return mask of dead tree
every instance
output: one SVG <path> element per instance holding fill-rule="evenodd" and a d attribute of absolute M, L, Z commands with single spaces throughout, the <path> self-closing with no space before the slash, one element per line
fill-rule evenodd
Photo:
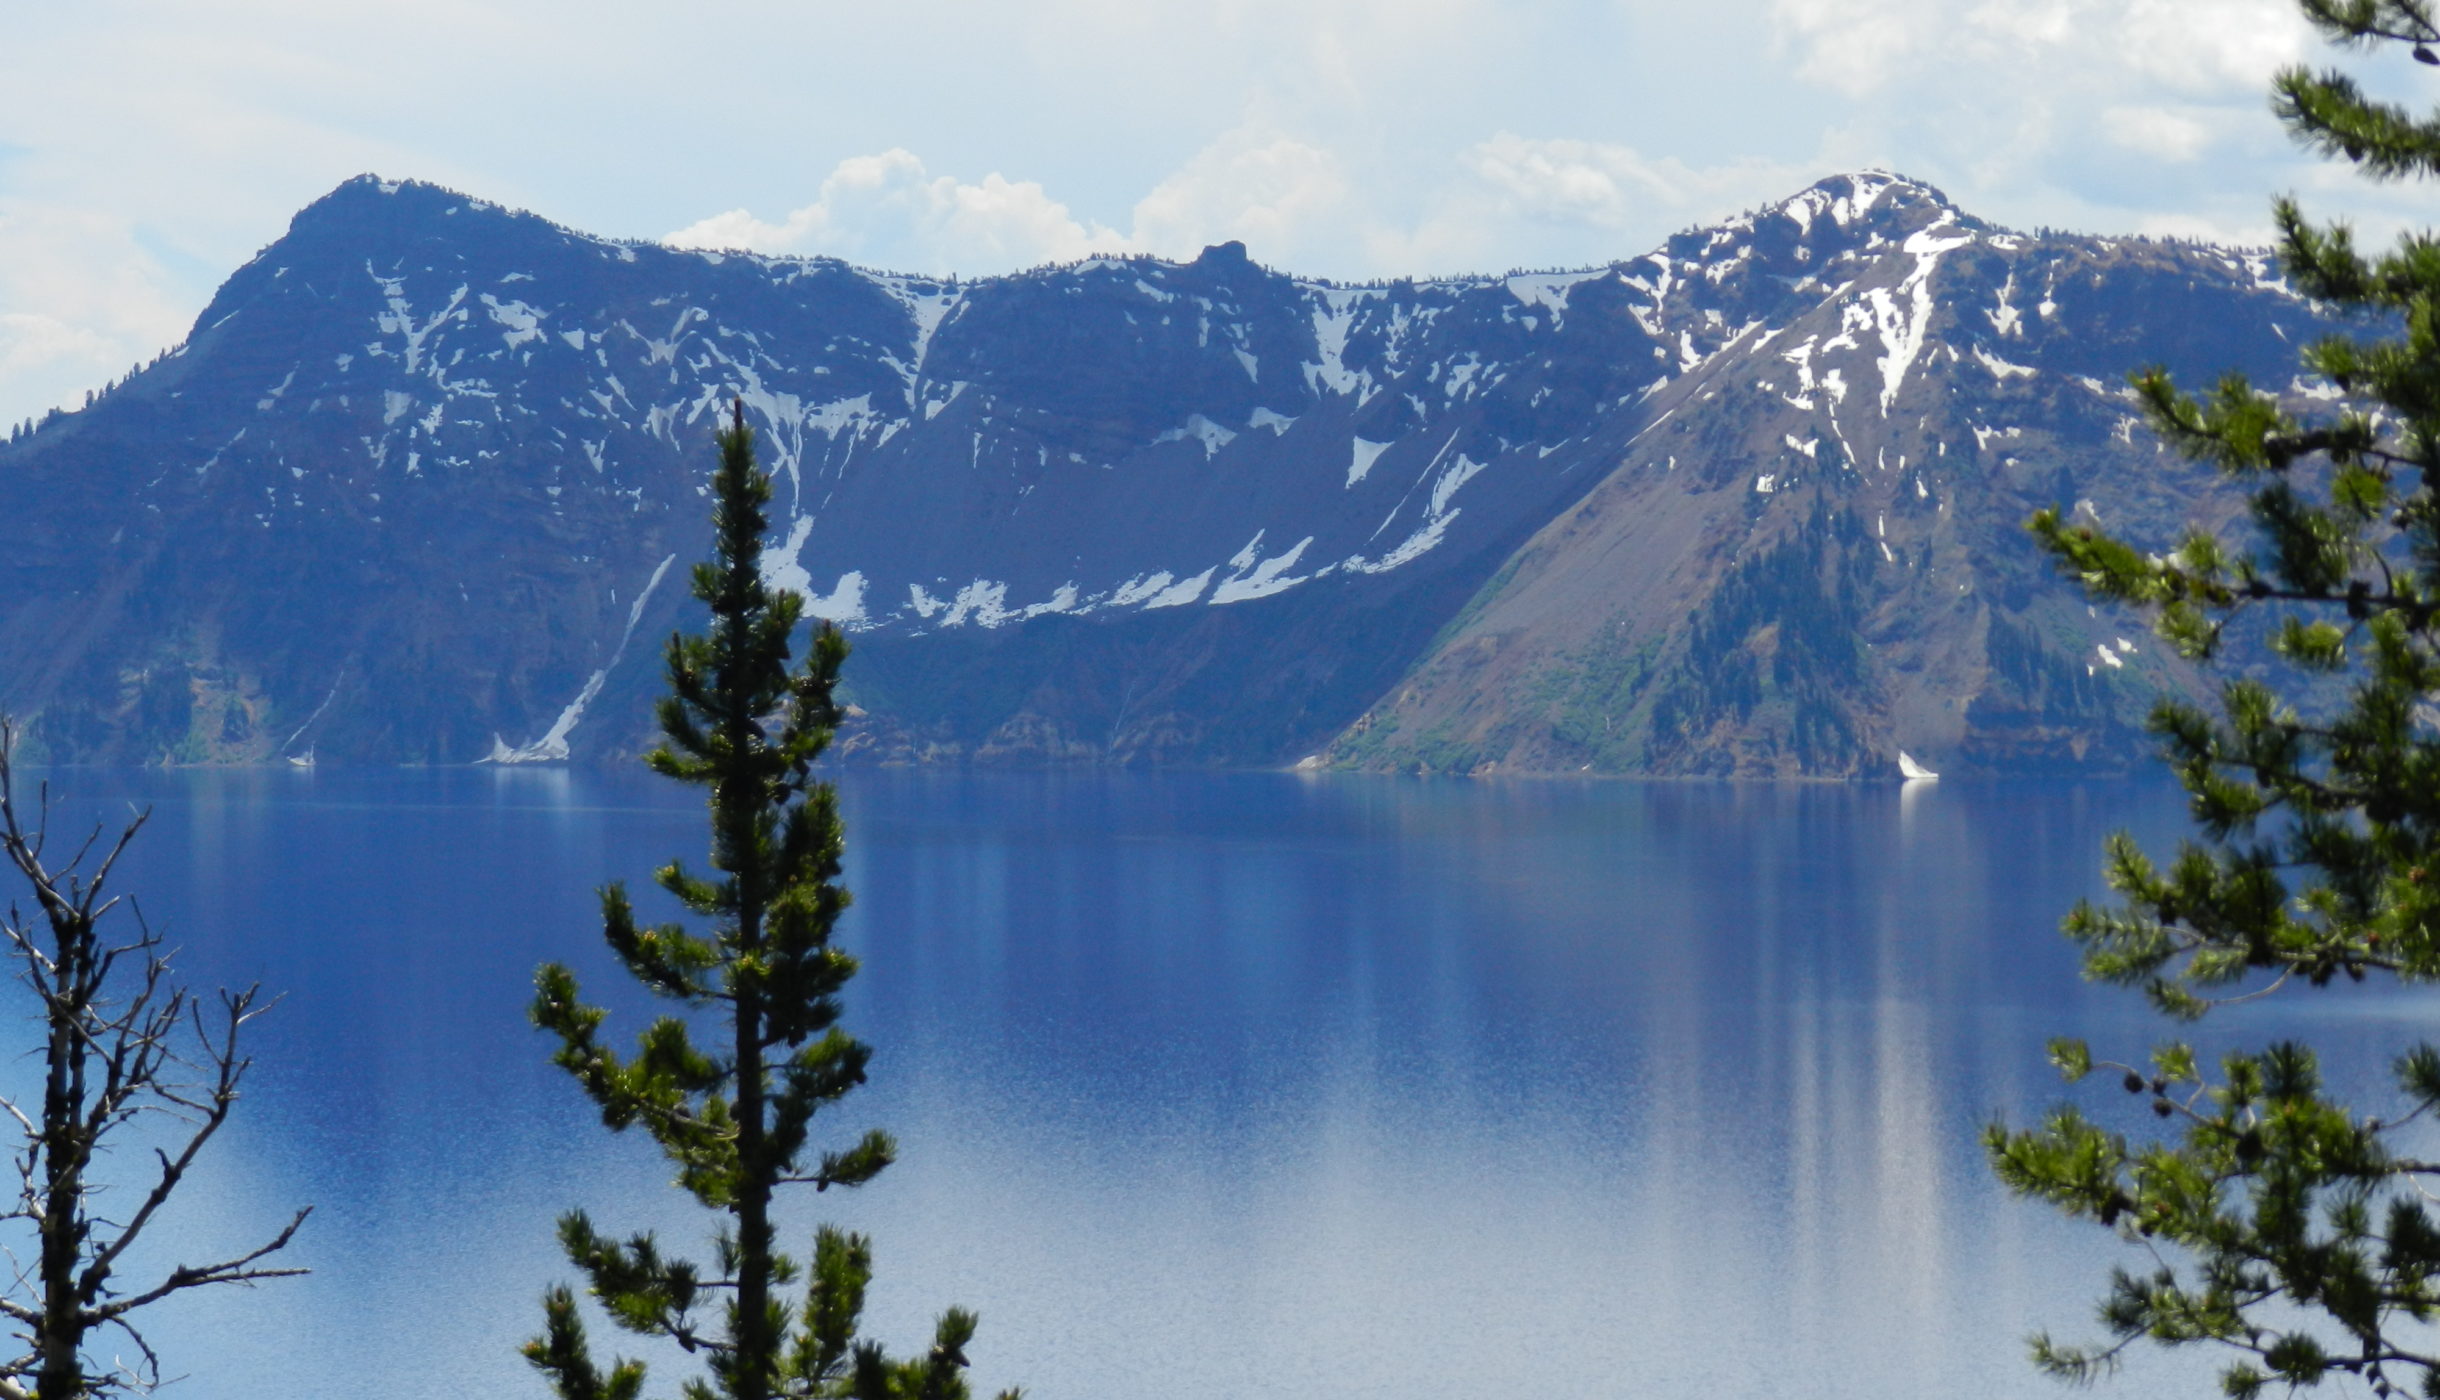
<path fill-rule="evenodd" d="M 21 1138 L 12 1160 L 21 1181 L 18 1199 L 0 1218 L 32 1231 L 33 1260 L 12 1253 L 0 1310 L 25 1350 L 0 1364 L 0 1400 L 81 1400 L 149 1389 L 161 1380 L 161 1362 L 136 1325 L 136 1312 L 183 1290 L 301 1274 L 307 1271 L 263 1263 L 287 1245 L 311 1209 L 300 1210 L 268 1243 L 219 1262 L 176 1266 L 130 1283 L 119 1270 L 234 1107 L 251 1061 L 238 1050 L 241 1030 L 267 1007 L 253 987 L 205 1001 L 171 979 L 167 950 L 131 900 L 107 937 L 100 925 L 123 901 L 110 887 L 115 867 L 150 815 L 139 812 L 106 844 L 99 824 L 57 865 L 45 854 L 50 812 L 47 783 L 37 789 L 31 821 L 20 810 L 13 780 L 15 726 L 0 720 L 0 853 L 31 897 L 32 918 L 12 899 L 0 932 L 38 1006 L 43 1074 L 40 1105 L 0 1097 Z M 107 1144 L 140 1138 L 151 1158 L 133 1181 L 107 1179 L 94 1171 Z M 105 1333 L 132 1350 L 102 1359 L 89 1354 Z M 127 1201 L 129 1208 L 105 1215 L 108 1201 Z"/>

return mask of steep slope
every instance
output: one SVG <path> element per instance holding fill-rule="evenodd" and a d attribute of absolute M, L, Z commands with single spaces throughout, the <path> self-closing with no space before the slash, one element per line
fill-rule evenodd
<path fill-rule="evenodd" d="M 781 482 L 767 575 L 855 634 L 853 752 L 869 758 L 1260 764 L 1312 754 L 1377 767 L 1840 773 L 1871 770 L 1897 742 L 1970 766 L 2084 763 L 2126 752 L 2151 679 L 2188 683 L 2049 585 L 2015 531 L 2028 504 L 2084 496 L 2112 519 L 2170 522 L 2178 498 L 2112 385 L 2132 362 L 2277 370 L 2314 317 L 2253 259 L 2203 248 L 2011 235 L 1966 218 L 1925 186 L 1855 175 L 1635 261 L 1589 271 L 1347 287 L 1283 277 L 1226 244 L 1187 264 L 1116 258 L 961 284 L 838 264 L 610 243 L 425 185 L 358 179 L 298 214 L 290 232 L 230 279 L 178 351 L 0 453 L 0 705 L 27 716 L 56 758 L 97 761 L 524 761 L 630 753 L 643 741 L 660 640 L 684 615 L 714 417 L 741 398 Z"/>
<path fill-rule="evenodd" d="M 2193 245 L 2018 235 L 1976 223 L 1922 190 L 1829 181 L 1803 196 L 1646 260 L 1653 273 L 1709 290 L 1741 335 L 1653 398 L 1651 419 L 1601 485 L 1539 532 L 1399 685 L 1328 750 L 1340 764 L 1445 771 L 1599 771 L 1760 775 L 1887 773 L 1898 750 L 1961 771 L 2085 770 L 2123 765 L 2147 751 L 2139 722 L 2162 687 L 2193 693 L 2202 682 L 2124 617 L 2098 614 L 2056 581 L 2021 529 L 2036 507 L 2069 506 L 2166 545 L 2187 525 L 2224 521 L 2235 502 L 2208 474 L 2166 456 L 2133 416 L 2127 370 L 2163 362 L 2193 382 L 2239 368 L 2267 384 L 2287 383 L 2295 344 L 2330 328 L 2255 256 Z M 1743 258 L 1741 289 L 1780 283 L 1793 295 L 1741 300 L 1708 272 Z M 2294 397 L 2327 397 L 2328 387 L 2290 382 Z"/>

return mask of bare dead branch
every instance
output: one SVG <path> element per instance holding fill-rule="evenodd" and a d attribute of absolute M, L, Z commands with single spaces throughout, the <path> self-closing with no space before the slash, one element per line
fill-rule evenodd
<path fill-rule="evenodd" d="M 198 1026 L 198 1034 L 218 1071 L 211 1097 L 199 1108 L 204 1117 L 175 1156 L 157 1151 L 159 1171 L 154 1185 L 116 1240 L 96 1254 L 80 1286 L 80 1292 L 93 1297 L 121 1255 L 137 1239 L 185 1175 L 202 1148 L 221 1127 L 237 1099 L 238 1085 L 251 1062 L 237 1057 L 236 1036 L 258 991 L 251 987 L 239 995 L 222 994 L 228 1025 L 225 1040 L 215 1048 L 207 1032 Z M 310 1211 L 307 1207 L 264 1253 L 281 1247 Z"/>
<path fill-rule="evenodd" d="M 122 1365 L 119 1369 L 128 1376 L 130 1387 L 149 1390 L 158 1386 L 161 1374 L 160 1358 L 138 1328 L 124 1318 L 113 1318 L 110 1322 L 124 1332 L 139 1351 L 143 1359 L 142 1370 Z"/>
<path fill-rule="evenodd" d="M 302 1267 L 258 1269 L 249 1266 L 285 1248 L 312 1211 L 312 1207 L 301 1208 L 273 1240 L 235 1259 L 199 1267 L 181 1266 L 172 1270 L 162 1283 L 144 1292 L 92 1309 L 96 1320 L 109 1321 L 180 1290 L 217 1284 L 246 1283 L 271 1278 L 300 1276 L 311 1272 Z"/>
<path fill-rule="evenodd" d="M 287 1247 L 312 1211 L 300 1210 L 267 1242 L 219 1262 L 178 1266 L 148 1288 L 120 1295 L 113 1274 L 157 1219 L 233 1110 L 252 1062 L 240 1049 L 241 1030 L 267 1008 L 257 987 L 219 994 L 217 1013 L 174 979 L 163 943 L 135 900 L 112 889 L 113 874 L 150 814 L 138 810 L 112 838 L 97 824 L 63 865 L 50 865 L 44 854 L 51 818 L 49 786 L 40 785 L 30 827 L 19 805 L 13 770 L 16 729 L 0 717 L 0 869 L 14 869 L 40 919 L 28 919 L 13 902 L 0 926 L 0 954 L 17 960 L 18 982 L 33 993 L 43 1033 L 41 1106 L 0 1099 L 21 1140 L 7 1160 L 19 1177 L 17 1204 L 0 1218 L 25 1222 L 40 1245 L 30 1264 L 9 1254 L 10 1283 L 0 1294 L 0 1315 L 30 1350 L 0 1368 L 0 1400 L 54 1394 L 98 1397 L 151 1388 L 161 1380 L 161 1361 L 132 1319 L 136 1311 L 182 1290 L 295 1276 L 308 1271 L 263 1262 Z M 150 1151 L 149 1183 L 123 1221 L 94 1208 L 112 1184 L 87 1177 L 115 1131 L 148 1114 L 161 1114 L 185 1126 Z M 88 1358 L 93 1333 L 109 1326 L 125 1332 L 140 1360 Z M 123 905 L 133 936 L 106 940 L 99 925 Z"/>

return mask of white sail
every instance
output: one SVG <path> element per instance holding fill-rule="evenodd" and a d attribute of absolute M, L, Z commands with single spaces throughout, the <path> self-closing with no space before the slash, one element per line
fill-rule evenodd
<path fill-rule="evenodd" d="M 1898 751 L 1897 762 L 1902 776 L 1906 781 L 1929 780 L 1938 780 L 1939 774 L 1925 767 L 1904 751 Z"/>

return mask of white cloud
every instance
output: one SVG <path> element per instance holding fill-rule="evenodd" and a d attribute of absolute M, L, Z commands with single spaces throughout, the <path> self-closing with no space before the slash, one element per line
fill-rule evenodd
<path fill-rule="evenodd" d="M 1459 152 L 1429 211 L 1414 227 L 1375 233 L 1375 262 L 1447 270 L 1499 270 L 1516 266 L 1591 265 L 1641 254 L 1678 228 L 1715 220 L 1795 192 L 1824 171 L 1817 165 L 1746 159 L 1715 166 L 1697 166 L 1673 157 L 1652 157 L 1623 144 L 1499 134 Z"/>
<path fill-rule="evenodd" d="M 71 406 L 82 391 L 125 368 L 130 358 L 127 343 L 48 314 L 0 311 L 0 382 L 10 385 L 12 401 L 0 405 L 0 429 L 54 406 Z"/>
<path fill-rule="evenodd" d="M 1199 152 L 1134 205 L 1131 246 L 1171 256 L 1190 256 L 1202 247 L 1232 239 L 1244 241 L 1266 262 L 1294 267 L 1329 226 L 1349 220 L 1351 190 L 1335 156 L 1315 143 L 1277 132 L 1241 126 Z"/>
<path fill-rule="evenodd" d="M 1674 157 L 1652 158 L 1627 145 L 1568 139 L 1527 139 L 1503 132 L 1468 149 L 1459 159 L 1469 174 L 1517 216 L 1619 232 L 1651 230 L 1656 212 L 1674 222 L 1690 216 L 1708 218 L 1793 192 L 1810 178 L 1804 168 L 1772 161 L 1748 160 L 1700 169 Z"/>
<path fill-rule="evenodd" d="M 2264 102 L 2270 77 L 2284 65 L 2331 60 L 2366 73 L 2374 90 L 2421 105 L 2429 92 L 2396 91 L 2396 74 L 2321 46 L 2289 0 L 1764 0 L 1780 58 L 1806 85 L 1838 104 L 1843 154 L 1933 180 L 1971 211 L 2001 223 L 2122 232 L 2134 229 L 2259 231 L 2272 190 L 2325 188 L 2326 165 L 2287 142 Z M 2394 201 L 2357 183 L 2327 209 L 2386 210 Z"/>
<path fill-rule="evenodd" d="M 2259 102 L 2272 74 L 2315 53 L 2314 39 L 2292 0 L 2125 0 L 2102 11 L 2116 20 L 2099 37 L 2101 47 L 2146 77 L 2165 83 L 2181 94 L 2241 96 Z"/>
<path fill-rule="evenodd" d="M 1259 250 L 1267 261 L 1288 265 L 1315 243 L 1315 233 L 1346 213 L 1349 190 L 1334 158 L 1319 146 L 1278 132 L 1241 126 L 1199 151 L 1136 202 L 1127 232 L 1080 219 L 1038 183 L 992 172 L 975 181 L 931 173 L 922 157 L 902 148 L 841 160 L 823 181 L 814 201 L 771 223 L 739 208 L 705 218 L 664 238 L 675 246 L 837 256 L 874 266 L 938 273 L 990 274 L 1097 253 L 1151 252 L 1186 259 L 1208 245 L 1236 238 Z"/>
<path fill-rule="evenodd" d="M 1902 72 L 1930 31 L 1940 11 L 1923 0 L 1773 0 L 1771 11 L 1782 43 L 1799 51 L 1798 71 L 1805 77 L 1844 95 L 1856 98 L 1878 90 Z"/>
<path fill-rule="evenodd" d="M 1318 145 L 1278 132 L 1241 126 L 1195 154 L 1135 202 L 1131 227 L 1125 232 L 1079 218 L 1038 183 L 993 172 L 973 181 L 931 173 L 922 157 L 902 148 L 841 160 L 823 181 L 814 201 L 771 223 L 739 208 L 709 217 L 666 236 L 676 246 L 838 256 L 868 265 L 938 273 L 990 274 L 1098 253 L 1150 252 L 1187 259 L 1209 244 L 1236 238 L 1257 249 L 1266 260 L 1292 266 L 1298 253 L 1313 251 L 1317 233 L 1348 214 L 1349 188 L 1333 157 Z"/>
<path fill-rule="evenodd" d="M 2073 35 L 2080 7 L 2076 0 L 1986 0 L 1967 14 L 1968 22 L 1985 33 L 2016 44 L 2055 45 Z"/>
<path fill-rule="evenodd" d="M 1670 198 L 1676 193 L 1632 149 L 1574 140 L 1529 141 L 1504 133 L 1467 151 L 1460 159 L 1470 173 L 1511 210 L 1526 217 L 1610 228 L 1624 227 L 1639 205 L 1657 197 Z"/>
<path fill-rule="evenodd" d="M 1794 51 L 1802 76 L 1852 98 L 1894 87 L 1911 96 L 1918 108 L 1939 102 L 1936 93 L 1979 92 L 1989 100 L 2019 100 L 2027 93 L 2123 84 L 2129 75 L 2168 85 L 2182 96 L 2258 94 L 2273 71 L 2306 55 L 2312 38 L 2291 0 L 1984 0 L 1968 8 L 1948 0 L 1771 0 L 1770 13 L 1782 45 Z"/>
<path fill-rule="evenodd" d="M 1096 252 L 1142 252 L 1186 260 L 1210 244 L 1240 239 L 1261 262 L 1296 273 L 1356 277 L 1564 263 L 1590 265 L 1642 253 L 1672 231 L 1790 194 L 1822 172 L 1812 165 L 1752 160 L 1705 168 L 1619 144 L 1499 134 L 1443 156 L 1414 216 L 1401 220 L 1387 212 L 1380 190 L 1361 187 L 1334 153 L 1308 137 L 1248 122 L 1199 150 L 1136 201 L 1126 231 L 1082 221 L 1038 184 L 992 173 L 975 182 L 932 173 L 923 159 L 903 148 L 844 160 L 823 180 L 815 200 L 772 223 L 740 208 L 711 216 L 667 237 L 676 246 L 837 255 L 872 266 L 980 276 Z"/>
<path fill-rule="evenodd" d="M 2201 156 L 2217 135 L 2219 112 L 2175 109 L 2161 106 L 2116 106 L 2104 111 L 2102 126 L 2108 140 L 2121 147 L 2178 162 L 2192 161 Z"/>
<path fill-rule="evenodd" d="M 194 313 L 127 220 L 104 212 L 20 204 L 0 205 L 0 427 L 58 406 L 75 407 L 85 393 L 182 338 Z"/>
<path fill-rule="evenodd" d="M 1011 181 L 995 171 L 974 184 L 930 174 L 921 158 L 902 148 L 842 160 L 822 182 L 817 198 L 773 225 L 740 208 L 715 215 L 666 236 L 665 241 L 681 247 L 736 248 L 768 253 L 823 254 L 921 272 L 997 270 L 1083 256 L 1095 250 L 1117 249 L 1125 240 L 1107 228 L 1083 224 L 1033 181 Z"/>

